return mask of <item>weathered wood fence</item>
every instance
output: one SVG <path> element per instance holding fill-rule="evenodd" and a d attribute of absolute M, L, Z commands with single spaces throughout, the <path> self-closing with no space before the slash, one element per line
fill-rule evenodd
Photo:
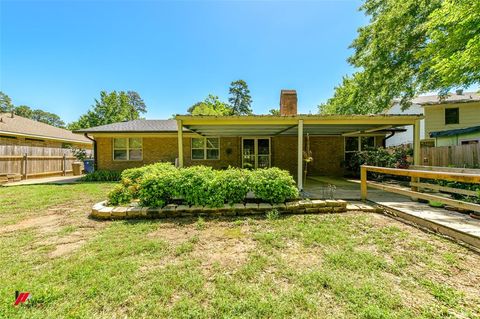
<path fill-rule="evenodd" d="M 433 166 L 444 166 L 467 167 L 475 168 L 480 166 L 480 144 L 468 144 L 468 145 L 433 147 L 423 147 L 421 150 L 421 157 L 424 165 Z"/>
<path fill-rule="evenodd" d="M 10 174 L 19 175 L 24 179 L 34 177 L 40 177 L 52 175 L 66 175 L 72 172 L 72 163 L 76 160 L 73 155 L 72 150 L 64 148 L 57 148 L 17 145 L 0 145 L 0 175 Z"/>

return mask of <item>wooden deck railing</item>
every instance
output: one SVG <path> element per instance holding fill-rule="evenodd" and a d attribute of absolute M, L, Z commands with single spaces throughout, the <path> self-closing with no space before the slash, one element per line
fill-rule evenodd
<path fill-rule="evenodd" d="M 417 190 L 423 188 L 444 192 L 460 194 L 470 196 L 478 196 L 479 194 L 474 191 L 460 189 L 452 187 L 441 186 L 437 184 L 425 183 L 420 182 L 420 179 L 441 180 L 476 184 L 480 184 L 480 174 L 474 170 L 468 169 L 459 169 L 453 170 L 451 169 L 439 170 L 443 168 L 435 168 L 436 170 L 420 166 L 414 166 L 415 169 L 400 169 L 361 165 L 361 196 L 362 200 L 366 200 L 368 195 L 368 187 L 379 189 L 386 191 L 416 198 L 439 202 L 448 205 L 459 208 L 480 212 L 480 205 L 433 194 L 426 194 Z M 411 177 L 413 182 L 411 182 L 412 190 L 391 185 L 384 184 L 376 182 L 367 181 L 368 172 L 372 172 L 391 175 Z"/>

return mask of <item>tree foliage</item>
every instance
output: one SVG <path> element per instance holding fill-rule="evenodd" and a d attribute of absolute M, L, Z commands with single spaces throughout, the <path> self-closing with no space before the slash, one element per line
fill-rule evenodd
<path fill-rule="evenodd" d="M 8 95 L 3 92 L 0 91 L 0 112 L 11 112 L 14 106 L 13 105 L 11 99 Z"/>
<path fill-rule="evenodd" d="M 9 96 L 2 92 L 0 92 L 0 112 L 12 112 L 17 115 L 57 127 L 64 128 L 65 124 L 58 115 L 50 112 L 44 111 L 40 109 L 33 109 L 25 105 L 15 106 L 12 102 Z"/>
<path fill-rule="evenodd" d="M 68 125 L 69 129 L 74 130 L 119 122 L 138 119 L 140 117 L 140 113 L 146 112 L 146 107 L 144 102 L 136 92 L 132 91 L 125 92 L 123 91 L 118 92 L 116 91 L 109 92 L 101 91 L 99 100 L 95 99 L 95 103 L 89 111 L 80 117 L 77 121 L 73 122 Z"/>
<path fill-rule="evenodd" d="M 480 6 L 480 2 L 467 0 L 366 0 L 361 8 L 370 19 L 369 24 L 359 28 L 357 37 L 351 45 L 355 52 L 347 61 L 359 70 L 351 76 L 344 77 L 342 84 L 335 88 L 334 96 L 319 108 L 322 113 L 377 113 L 390 107 L 393 99 L 397 97 L 404 108 L 408 107 L 412 98 L 419 94 L 431 91 L 439 91 L 442 95 L 454 88 L 465 88 L 480 81 Z"/>
<path fill-rule="evenodd" d="M 204 115 L 219 116 L 223 116 L 232 115 L 232 111 L 231 107 L 227 103 L 220 101 L 219 97 L 211 94 L 210 93 L 206 99 L 193 105 L 187 110 L 189 114 L 194 115 Z"/>
<path fill-rule="evenodd" d="M 243 80 L 238 80 L 231 83 L 229 90 L 230 97 L 229 102 L 231 105 L 233 115 L 248 115 L 252 114 L 251 105 L 252 101 L 248 87 L 247 83 Z"/>

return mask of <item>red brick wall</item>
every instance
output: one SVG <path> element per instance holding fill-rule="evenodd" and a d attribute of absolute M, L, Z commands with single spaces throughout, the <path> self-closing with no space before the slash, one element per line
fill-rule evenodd
<path fill-rule="evenodd" d="M 135 167 L 162 161 L 174 162 L 178 155 L 177 137 L 143 137 L 143 161 L 113 161 L 112 154 L 112 138 L 102 137 L 97 137 L 97 160 L 99 169 L 118 170 Z M 343 175 L 343 170 L 342 164 L 344 156 L 343 137 L 310 137 L 310 144 L 314 160 L 309 166 L 309 175 Z M 191 160 L 191 137 L 184 137 L 184 166 L 205 165 L 220 169 L 230 166 L 240 167 L 242 162 L 241 153 L 241 137 L 230 137 L 220 138 L 220 160 Z M 280 136 L 271 138 L 271 165 L 287 170 L 296 178 L 297 170 L 297 136 Z M 306 138 L 303 144 L 306 148 Z"/>

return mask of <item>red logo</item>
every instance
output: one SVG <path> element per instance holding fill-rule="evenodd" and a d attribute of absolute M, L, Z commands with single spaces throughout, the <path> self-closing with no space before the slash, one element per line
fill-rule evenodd
<path fill-rule="evenodd" d="M 15 294 L 16 295 L 16 299 L 14 304 L 15 306 L 20 304 L 21 303 L 25 303 L 29 298 L 30 300 L 31 296 L 29 292 L 20 292 L 20 294 L 17 290 Z"/>

